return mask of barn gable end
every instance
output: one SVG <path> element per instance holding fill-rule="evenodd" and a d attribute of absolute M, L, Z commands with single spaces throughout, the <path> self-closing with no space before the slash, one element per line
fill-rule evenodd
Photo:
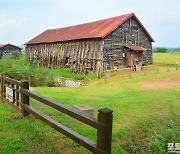
<path fill-rule="evenodd" d="M 127 67 L 127 58 L 126 54 L 127 54 L 125 49 L 124 46 L 127 45 L 132 46 L 130 45 L 139 46 L 145 48 L 146 50 L 147 51 L 143 52 L 143 64 L 146 65 L 151 64 L 153 63 L 152 46 L 152 41 L 142 26 L 139 22 L 136 17 L 133 16 L 121 25 L 118 27 L 103 39 L 104 43 L 103 52 L 104 62 L 109 66 L 112 68 L 115 66 L 119 67 L 119 68 L 123 67 Z"/>

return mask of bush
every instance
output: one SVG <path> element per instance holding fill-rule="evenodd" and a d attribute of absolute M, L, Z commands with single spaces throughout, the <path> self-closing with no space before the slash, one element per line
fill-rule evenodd
<path fill-rule="evenodd" d="M 168 50 L 166 48 L 162 48 L 158 47 L 152 50 L 154 51 L 152 52 L 157 53 L 166 53 Z"/>

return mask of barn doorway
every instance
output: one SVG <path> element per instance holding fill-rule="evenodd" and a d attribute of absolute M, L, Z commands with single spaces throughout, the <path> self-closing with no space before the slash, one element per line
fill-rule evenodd
<path fill-rule="evenodd" d="M 142 69 L 143 59 L 143 52 L 147 50 L 146 49 L 138 46 L 124 46 L 126 51 L 127 59 L 127 65 L 129 68 L 130 66 L 132 70 L 137 71 L 141 70 Z"/>

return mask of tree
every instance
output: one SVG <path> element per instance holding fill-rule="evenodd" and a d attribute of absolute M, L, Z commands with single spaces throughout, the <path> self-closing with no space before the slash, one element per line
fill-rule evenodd
<path fill-rule="evenodd" d="M 167 52 L 167 48 L 162 48 L 158 47 L 152 50 L 154 51 L 152 52 L 157 53 L 166 53 Z"/>

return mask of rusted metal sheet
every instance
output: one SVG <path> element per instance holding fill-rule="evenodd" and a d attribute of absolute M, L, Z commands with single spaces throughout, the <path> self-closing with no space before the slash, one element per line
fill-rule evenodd
<path fill-rule="evenodd" d="M 114 17 L 97 21 L 83 24 L 72 26 L 61 28 L 53 29 L 49 29 L 45 31 L 26 43 L 27 44 L 28 44 L 49 43 L 67 41 L 72 40 L 86 39 L 91 38 L 103 38 L 106 36 L 123 23 L 133 16 L 136 18 L 138 18 L 133 14 L 135 13 L 131 13 L 125 15 Z M 154 41 L 152 37 L 150 35 L 145 28 L 138 19 L 137 19 L 141 25 L 147 33 L 152 41 Z"/>

